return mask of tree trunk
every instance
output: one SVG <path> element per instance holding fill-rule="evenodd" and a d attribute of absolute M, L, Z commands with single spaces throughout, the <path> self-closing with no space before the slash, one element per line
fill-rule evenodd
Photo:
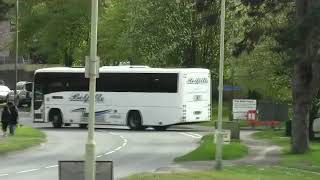
<path fill-rule="evenodd" d="M 304 153 L 309 150 L 309 117 L 311 109 L 313 97 L 315 97 L 319 90 L 320 78 L 319 72 L 320 70 L 320 63 L 306 60 L 302 60 L 295 64 L 294 68 L 293 85 L 292 87 L 293 91 L 294 115 L 292 123 L 292 144 L 291 149 L 293 153 Z"/>
<path fill-rule="evenodd" d="M 308 68 L 307 63 L 297 63 L 294 68 L 293 85 L 293 97 L 294 115 L 292 123 L 292 146 L 291 148 L 293 153 L 303 153 L 309 150 L 309 146 L 308 127 L 309 114 L 311 106 L 312 98 L 311 99 L 308 86 L 310 86 L 306 80 Z"/>

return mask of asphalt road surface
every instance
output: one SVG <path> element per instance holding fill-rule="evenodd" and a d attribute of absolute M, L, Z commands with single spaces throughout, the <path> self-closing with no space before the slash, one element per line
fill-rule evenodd
<path fill-rule="evenodd" d="M 125 127 L 103 126 L 96 127 L 96 148 L 97 160 L 111 160 L 114 164 L 114 177 L 116 179 L 140 172 L 151 172 L 159 168 L 165 167 L 170 165 L 175 157 L 182 155 L 194 149 L 202 136 L 205 132 L 196 130 L 192 128 L 172 128 L 167 131 L 161 132 L 151 130 L 142 131 L 138 132 L 129 130 Z M 51 128 L 51 124 L 33 124 L 30 118 L 21 118 L 20 122 L 23 124 L 31 125 L 40 129 L 47 134 L 47 142 L 39 146 L 23 151 L 0 156 L 0 179 L 13 180 L 58 180 L 58 161 L 63 160 L 84 160 L 85 143 L 87 138 L 87 130 L 73 127 L 58 129 Z"/>

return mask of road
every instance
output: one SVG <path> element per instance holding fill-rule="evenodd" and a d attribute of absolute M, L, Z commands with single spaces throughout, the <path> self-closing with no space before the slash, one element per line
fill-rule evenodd
<path fill-rule="evenodd" d="M 141 172 L 148 172 L 171 165 L 175 157 L 185 154 L 195 148 L 200 139 L 201 135 L 207 133 L 191 129 L 180 128 L 170 129 L 164 132 L 160 132 L 149 130 L 137 132 L 131 131 L 124 127 L 104 126 L 100 126 L 96 128 L 97 160 L 111 160 L 114 164 L 114 174 L 115 180 L 128 175 Z M 41 145 L 21 152 L 11 153 L 6 155 L 0 156 L 0 179 L 13 180 L 20 180 L 24 179 L 37 180 L 58 180 L 58 161 L 63 160 L 83 160 L 87 133 L 86 129 L 80 129 L 76 127 L 71 127 L 59 129 L 53 129 L 50 124 L 32 124 L 30 118 L 24 118 L 20 120 L 23 124 L 31 125 L 40 129 L 47 134 L 47 142 Z"/>

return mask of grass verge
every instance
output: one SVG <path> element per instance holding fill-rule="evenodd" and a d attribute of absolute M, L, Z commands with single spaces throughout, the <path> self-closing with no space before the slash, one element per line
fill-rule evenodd
<path fill-rule="evenodd" d="M 44 133 L 36 129 L 30 128 L 32 127 L 22 126 L 23 127 L 19 127 L 16 129 L 16 133 L 14 136 L 2 137 L 0 139 L 0 154 L 8 153 L 9 152 L 13 151 L 22 150 L 39 144 L 43 142 L 44 142 L 46 137 Z"/>
<path fill-rule="evenodd" d="M 215 171 L 213 170 L 209 171 L 187 172 L 183 172 L 179 173 L 175 172 L 171 173 L 146 173 L 130 176 L 122 180 L 124 180 L 168 180 L 302 180 L 300 179 L 307 180 L 317 180 L 319 177 L 319 175 L 313 174 L 308 172 L 304 172 L 291 169 L 287 169 L 279 167 L 272 167 L 238 166 L 233 167 L 227 167 L 220 171 Z"/>
<path fill-rule="evenodd" d="M 187 154 L 177 158 L 174 160 L 178 162 L 181 161 L 193 161 L 210 160 L 214 160 L 215 158 L 215 145 L 213 142 L 213 135 L 207 135 L 202 138 L 200 145 L 199 146 L 199 147 Z M 240 143 L 240 141 L 232 141 L 231 144 L 223 146 L 223 159 L 227 160 L 236 159 L 243 157 L 248 154 L 248 147 Z"/>
<path fill-rule="evenodd" d="M 283 152 L 281 156 L 281 162 L 280 162 L 282 166 L 307 170 L 318 172 L 320 173 L 320 142 L 318 141 L 311 141 L 310 144 L 310 149 L 307 153 L 303 154 L 294 154 L 290 152 L 290 138 L 285 136 L 285 135 L 284 131 L 264 131 L 262 132 L 258 132 L 254 134 L 254 137 L 260 139 L 268 139 L 272 141 L 274 143 L 282 147 L 283 148 Z"/>

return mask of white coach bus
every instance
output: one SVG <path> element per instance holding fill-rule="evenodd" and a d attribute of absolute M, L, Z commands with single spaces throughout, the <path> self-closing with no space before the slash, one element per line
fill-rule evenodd
<path fill-rule="evenodd" d="M 208 69 L 194 68 L 179 68 L 173 69 L 153 68 L 142 66 L 104 66 L 99 69 L 99 78 L 97 79 L 96 94 L 96 124 L 124 125 L 136 130 L 141 130 L 147 127 L 152 127 L 156 130 L 164 130 L 171 125 L 178 124 L 184 124 L 205 121 L 210 121 L 211 111 L 211 96 L 210 73 Z M 51 122 L 54 127 L 58 128 L 72 124 L 77 124 L 84 129 L 87 125 L 88 109 L 89 94 L 88 96 L 89 84 L 89 80 L 85 78 L 84 68 L 55 67 L 57 68 L 46 68 L 37 70 L 34 75 L 33 104 L 33 116 L 34 122 Z"/>

